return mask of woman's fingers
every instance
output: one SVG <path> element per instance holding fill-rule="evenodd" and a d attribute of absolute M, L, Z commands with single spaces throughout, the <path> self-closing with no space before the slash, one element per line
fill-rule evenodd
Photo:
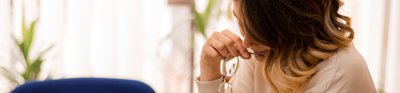
<path fill-rule="evenodd" d="M 221 61 L 223 58 L 228 57 L 234 57 L 239 55 L 243 58 L 249 58 L 250 56 L 250 54 L 246 51 L 248 50 L 244 48 L 242 44 L 242 41 L 239 36 L 236 35 L 231 32 L 226 30 L 227 31 L 220 32 L 216 32 L 212 34 L 210 38 L 207 39 L 206 43 L 203 47 L 203 51 L 202 56 L 204 56 L 204 61 L 212 61 L 212 63 Z"/>
<path fill-rule="evenodd" d="M 218 33 L 214 33 L 212 37 L 210 37 L 209 43 L 214 49 L 218 51 L 218 52 L 222 57 L 226 57 L 229 53 L 230 54 L 227 48 L 226 49 L 226 45 L 222 42 L 220 41 L 222 40 L 217 40 L 220 38 L 216 35 L 218 35 Z"/>
<path fill-rule="evenodd" d="M 212 58 L 213 61 L 218 62 L 224 57 L 221 55 L 220 54 L 218 51 L 219 50 L 217 50 L 210 45 L 211 44 L 206 44 L 206 46 L 205 44 L 203 48 L 204 50 L 202 51 L 206 53 L 203 53 L 207 55 L 203 55 L 208 57 L 206 58 Z"/>
<path fill-rule="evenodd" d="M 235 43 L 237 51 L 238 49 L 240 53 L 240 55 L 244 58 L 249 58 L 250 56 L 250 55 L 246 48 L 244 48 L 242 41 L 239 36 L 238 36 L 231 32 L 227 30 L 225 30 L 222 32 L 224 36 L 232 40 L 229 41 L 233 41 Z"/>
<path fill-rule="evenodd" d="M 200 78 L 203 80 L 213 80 L 221 76 L 221 73 L 217 72 L 216 71 L 216 70 L 220 70 L 220 64 L 219 64 L 225 57 L 225 60 L 230 60 L 234 57 L 240 55 L 244 58 L 250 57 L 248 53 L 246 56 L 247 50 L 243 47 L 241 39 L 236 35 L 228 31 L 223 31 L 225 32 L 217 32 L 213 33 L 213 35 L 207 39 L 206 44 L 204 44 L 201 55 L 201 60 L 200 58 L 201 66 L 200 64 L 201 69 Z"/>
<path fill-rule="evenodd" d="M 237 56 L 238 54 L 238 50 L 235 45 L 235 42 L 228 37 L 222 34 L 222 33 L 218 33 L 221 34 L 218 40 L 221 42 L 222 42 L 226 45 L 225 46 L 228 50 L 231 55 L 229 56 Z"/>

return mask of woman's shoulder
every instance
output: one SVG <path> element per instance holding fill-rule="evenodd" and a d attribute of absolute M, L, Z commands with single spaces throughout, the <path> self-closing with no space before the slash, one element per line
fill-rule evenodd
<path fill-rule="evenodd" d="M 364 59 L 359 52 L 355 49 L 353 45 L 346 47 L 338 50 L 338 52 L 327 60 L 321 62 L 317 67 L 318 67 L 318 71 L 313 77 L 310 81 L 309 88 L 316 88 L 316 87 L 320 89 L 320 92 L 346 92 L 344 93 L 353 92 L 361 92 L 365 93 L 375 92 L 375 90 L 370 73 L 369 72 L 368 67 Z"/>
<path fill-rule="evenodd" d="M 317 67 L 321 70 L 327 68 L 331 68 L 336 70 L 334 71 L 343 70 L 347 71 L 348 73 L 352 73 L 351 72 L 346 70 L 369 70 L 364 68 L 367 68 L 366 62 L 362 56 L 355 48 L 353 44 L 350 45 L 350 46 L 339 49 L 335 54 L 326 60 L 322 61 Z"/>
<path fill-rule="evenodd" d="M 354 45 L 352 45 L 347 47 L 346 47 L 339 50 L 338 53 L 331 57 L 329 61 L 336 63 L 337 66 L 336 67 L 341 69 L 342 70 L 350 70 L 365 69 L 363 68 L 367 67 L 366 62 L 360 53 L 355 49 Z"/>

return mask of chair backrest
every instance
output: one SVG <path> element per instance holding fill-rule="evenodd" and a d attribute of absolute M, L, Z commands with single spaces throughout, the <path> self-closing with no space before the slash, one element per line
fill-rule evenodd
<path fill-rule="evenodd" d="M 151 87 L 144 83 L 139 81 L 131 80 L 119 79 L 97 78 L 73 78 L 71 79 L 47 80 L 45 81 L 35 81 L 24 84 L 20 86 L 19 86 L 10 93 L 155 93 L 155 92 Z"/>

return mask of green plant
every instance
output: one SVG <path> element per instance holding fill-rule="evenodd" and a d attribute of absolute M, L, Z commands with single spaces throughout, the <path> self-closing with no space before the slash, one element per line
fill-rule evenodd
<path fill-rule="evenodd" d="M 22 18 L 22 40 L 19 40 L 14 37 L 13 39 L 17 47 L 18 51 L 20 55 L 16 55 L 18 56 L 22 56 L 23 57 L 19 57 L 23 59 L 23 65 L 24 69 L 21 74 L 15 69 L 9 69 L 5 67 L 1 67 L 0 71 L 3 75 L 5 77 L 9 80 L 16 85 L 23 84 L 21 83 L 37 80 L 39 80 L 38 76 L 40 75 L 42 65 L 44 60 L 43 59 L 43 55 L 53 47 L 51 46 L 47 48 L 43 51 L 38 54 L 35 58 L 31 59 L 30 55 L 29 55 L 31 51 L 31 47 L 34 41 L 35 37 L 35 32 L 37 21 L 37 20 L 32 21 L 29 26 L 26 25 L 25 20 L 25 12 L 23 9 Z M 23 80 L 24 81 L 19 80 L 22 76 Z"/>
<path fill-rule="evenodd" d="M 38 77 L 40 73 L 42 64 L 43 63 L 43 59 L 42 57 L 44 53 L 48 51 L 51 47 L 48 48 L 44 51 L 40 52 L 38 56 L 36 58 L 32 59 L 30 59 L 30 56 L 29 56 L 32 44 L 34 40 L 36 23 L 37 23 L 37 20 L 35 20 L 28 26 L 25 25 L 25 19 L 23 16 L 22 29 L 22 41 L 19 42 L 17 39 L 14 39 L 17 44 L 20 51 L 21 52 L 25 62 L 25 71 L 21 74 L 23 77 L 25 81 L 39 80 L 38 79 Z"/>
<path fill-rule="evenodd" d="M 208 3 L 206 8 L 204 12 L 202 13 L 199 12 L 196 8 L 196 4 L 193 4 L 192 9 L 192 11 L 194 15 L 194 19 L 193 19 L 195 26 L 196 30 L 202 34 L 205 38 L 207 37 L 206 33 L 206 29 L 208 25 L 210 18 L 211 15 L 214 7 L 216 7 L 216 4 L 220 1 L 218 0 L 208 0 Z"/>

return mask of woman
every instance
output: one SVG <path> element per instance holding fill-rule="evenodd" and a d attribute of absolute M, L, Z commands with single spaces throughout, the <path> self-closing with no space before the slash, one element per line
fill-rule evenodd
<path fill-rule="evenodd" d="M 376 92 L 375 88 L 366 64 L 364 60 L 354 47 L 352 43 L 354 32 L 350 25 L 350 18 L 342 15 L 337 12 L 342 4 L 339 0 L 234 0 L 234 13 L 238 20 L 238 24 L 241 29 L 242 40 L 236 35 L 229 31 L 215 32 L 206 42 L 203 47 L 201 57 L 201 74 L 196 80 L 198 87 L 200 93 L 216 93 L 222 80 L 222 76 L 219 70 L 221 60 L 229 55 L 242 57 L 247 62 L 241 62 L 237 73 L 229 81 L 232 85 L 232 89 L 234 93 L 301 93 L 305 92 L 310 93 L 372 93 Z M 246 49 L 251 49 L 255 53 L 249 53 Z"/>

